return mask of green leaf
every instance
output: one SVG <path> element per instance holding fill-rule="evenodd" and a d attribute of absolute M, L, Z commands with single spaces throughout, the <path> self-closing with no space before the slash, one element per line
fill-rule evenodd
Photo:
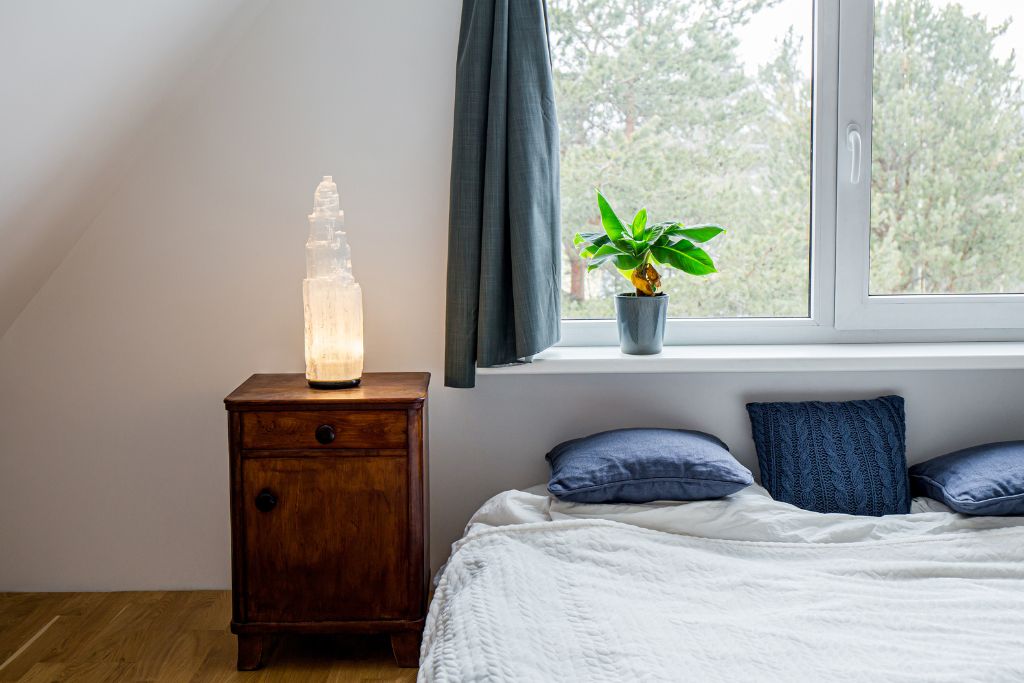
<path fill-rule="evenodd" d="M 590 258 L 599 258 L 603 256 L 616 256 L 625 254 L 626 252 L 614 245 L 608 244 L 599 247 Z"/>
<path fill-rule="evenodd" d="M 609 238 L 614 241 L 621 239 L 625 231 L 625 227 L 599 189 L 597 192 L 598 204 L 602 220 L 602 225 Z"/>
<path fill-rule="evenodd" d="M 614 258 L 615 267 L 620 270 L 633 270 L 641 264 L 642 260 L 632 255 L 626 254 Z"/>
<path fill-rule="evenodd" d="M 624 236 L 622 239 L 614 241 L 613 244 L 621 250 L 622 252 L 630 254 L 636 254 L 646 248 L 643 244 L 631 238 Z"/>
<path fill-rule="evenodd" d="M 691 246 L 687 248 L 677 243 L 670 246 L 652 247 L 652 254 L 659 263 L 671 266 L 692 275 L 706 275 L 717 272 L 711 257 L 701 249 Z"/>
<path fill-rule="evenodd" d="M 633 220 L 631 227 L 632 235 L 634 239 L 640 239 L 645 229 L 647 221 L 647 212 L 645 208 L 643 208 L 638 211 Z"/>
<path fill-rule="evenodd" d="M 687 237 L 699 243 L 704 243 L 725 232 L 725 229 L 720 226 L 711 224 L 688 227 L 678 224 L 666 230 L 666 234 L 674 236 L 682 236 Z"/>
<path fill-rule="evenodd" d="M 669 242 L 666 246 L 676 250 L 683 251 L 687 251 L 691 250 L 696 249 L 695 245 L 688 240 L 684 239 L 680 239 L 672 242 L 670 237 Z"/>
<path fill-rule="evenodd" d="M 578 246 L 583 243 L 588 243 L 598 245 L 604 244 L 610 242 L 610 238 L 606 234 L 597 232 L 577 232 L 573 239 L 574 246 Z"/>
<path fill-rule="evenodd" d="M 665 233 L 670 224 L 656 224 L 647 228 L 642 235 L 642 241 L 644 242 L 649 246 L 656 243 L 663 238 L 667 239 L 667 235 Z"/>
<path fill-rule="evenodd" d="M 599 237 L 580 249 L 580 253 L 581 257 L 586 258 L 592 257 L 597 250 L 602 246 L 610 244 L 611 242 L 607 235 L 601 234 Z"/>
<path fill-rule="evenodd" d="M 691 250 L 683 252 L 686 256 L 702 263 L 716 272 L 718 272 L 710 255 L 700 248 L 694 248 Z"/>
<path fill-rule="evenodd" d="M 600 258 L 596 259 L 590 262 L 587 267 L 587 272 L 590 272 L 599 268 L 606 262 L 613 257 L 610 256 Z"/>

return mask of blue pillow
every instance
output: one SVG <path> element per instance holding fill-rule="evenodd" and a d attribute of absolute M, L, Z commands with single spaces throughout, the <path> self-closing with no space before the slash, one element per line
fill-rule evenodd
<path fill-rule="evenodd" d="M 590 503 L 641 503 L 659 500 L 698 500 L 720 498 L 749 486 L 753 481 L 751 473 L 732 457 L 726 445 L 714 436 L 696 431 L 640 428 L 608 431 L 561 443 L 545 455 L 552 469 L 548 489 L 550 493 L 562 500 Z"/>
<path fill-rule="evenodd" d="M 947 454 L 913 466 L 909 472 L 912 490 L 915 495 L 921 495 L 941 501 L 957 512 L 973 515 L 1024 515 L 1024 441 L 1010 441 L 976 446 Z"/>
<path fill-rule="evenodd" d="M 877 399 L 839 402 L 753 403 L 747 405 L 763 485 L 774 498 L 811 511 L 875 516 L 910 512 L 910 498 L 905 455 L 905 433 L 904 400 L 898 396 L 885 396 Z"/>

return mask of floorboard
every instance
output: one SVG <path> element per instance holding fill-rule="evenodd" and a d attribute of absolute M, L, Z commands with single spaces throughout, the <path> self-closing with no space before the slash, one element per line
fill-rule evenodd
<path fill-rule="evenodd" d="M 170 592 L 76 593 L 0 593 L 0 683 L 52 683 L 58 681 L 136 682 L 149 681 L 248 683 L 282 682 L 289 683 L 415 681 L 416 671 L 395 666 L 387 636 L 293 636 L 283 638 L 269 656 L 266 668 L 255 672 L 235 671 L 235 639 L 228 629 L 231 611 L 229 591 L 178 591 Z"/>

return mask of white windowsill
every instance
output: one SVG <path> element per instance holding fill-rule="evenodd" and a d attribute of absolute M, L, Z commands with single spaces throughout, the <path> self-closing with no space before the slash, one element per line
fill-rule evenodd
<path fill-rule="evenodd" d="M 505 375 L 621 373 L 765 372 L 955 370 L 997 370 L 1024 369 L 1024 342 L 946 342 L 938 343 L 829 344 L 783 345 L 736 345 L 666 346 L 661 354 L 650 356 L 633 356 L 622 354 L 617 347 L 553 347 L 537 355 L 532 363 L 477 370 L 480 375 Z"/>

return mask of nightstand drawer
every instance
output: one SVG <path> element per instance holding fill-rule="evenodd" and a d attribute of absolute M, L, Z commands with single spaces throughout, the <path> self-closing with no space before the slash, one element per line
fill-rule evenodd
<path fill-rule="evenodd" d="M 274 449 L 405 448 L 407 444 L 407 415 L 405 411 L 397 410 L 370 411 L 366 410 L 333 411 L 315 411 L 247 412 L 242 414 L 242 446 L 247 449 Z"/>

